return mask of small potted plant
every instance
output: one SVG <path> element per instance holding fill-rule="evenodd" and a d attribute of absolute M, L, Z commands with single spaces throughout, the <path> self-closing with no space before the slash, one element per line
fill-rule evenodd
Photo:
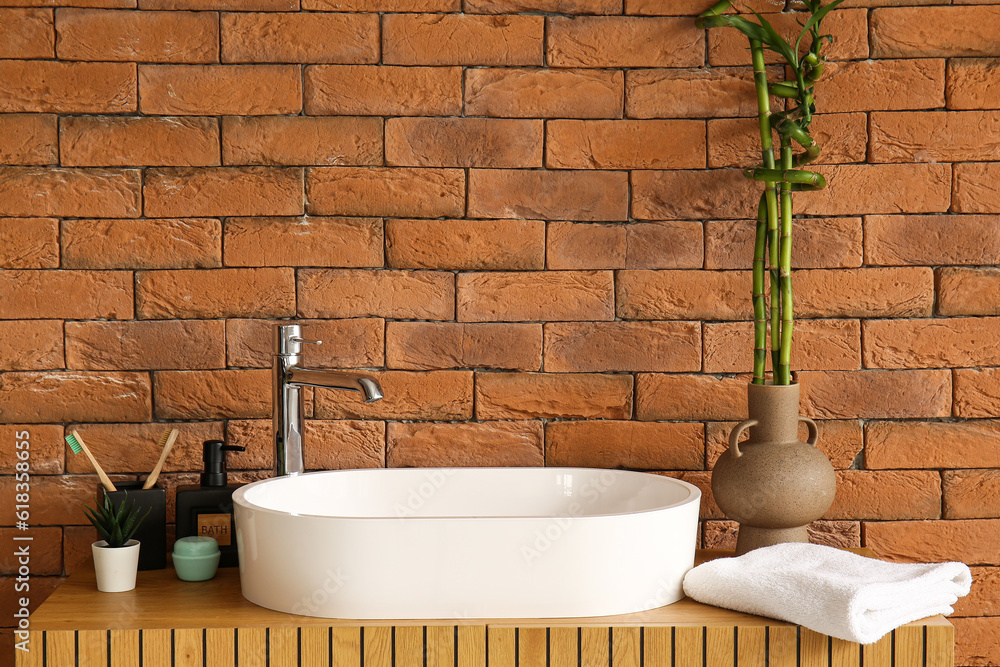
<path fill-rule="evenodd" d="M 763 184 L 758 211 L 752 269 L 752 301 L 754 324 L 753 382 L 748 387 L 748 418 L 730 433 L 730 446 L 713 467 L 712 487 L 715 500 L 726 515 L 740 524 L 736 548 L 738 555 L 755 548 L 783 542 L 808 542 L 807 525 L 825 514 L 834 499 L 836 477 L 830 461 L 816 448 L 817 426 L 812 420 L 799 416 L 799 385 L 795 382 L 790 365 L 793 319 L 791 263 L 793 192 L 824 189 L 826 182 L 821 174 L 802 168 L 818 158 L 821 149 L 808 132 L 816 110 L 815 87 L 825 67 L 820 47 L 833 39 L 821 32 L 821 20 L 844 0 L 803 0 L 801 29 L 791 41 L 779 34 L 763 15 L 725 14 L 734 0 L 721 0 L 697 18 L 697 26 L 707 28 L 733 27 L 748 38 L 757 102 L 762 162 L 744 172 L 745 176 Z M 778 53 L 784 61 L 785 80 L 768 82 L 764 52 Z M 805 444 L 797 439 L 800 421 L 810 428 Z M 771 379 L 766 375 L 769 347 L 772 366 Z M 740 434 L 749 427 L 749 440 L 739 443 Z M 776 111 L 771 108 L 771 98 L 777 98 Z"/>
<path fill-rule="evenodd" d="M 135 585 L 140 543 L 132 537 L 149 512 L 139 515 L 135 508 L 135 500 L 130 501 L 127 496 L 116 506 L 106 494 L 96 510 L 85 505 L 84 513 L 103 539 L 93 543 L 92 547 L 98 590 L 105 592 L 122 592 L 132 590 Z"/>

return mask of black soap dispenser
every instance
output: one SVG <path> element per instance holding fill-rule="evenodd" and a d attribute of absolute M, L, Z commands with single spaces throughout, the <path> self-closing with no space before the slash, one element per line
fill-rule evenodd
<path fill-rule="evenodd" d="M 204 470 L 201 476 L 200 485 L 187 485 L 178 487 L 176 494 L 176 537 L 207 536 L 217 540 L 221 553 L 219 567 L 238 566 L 232 496 L 240 484 L 228 484 L 225 453 L 229 451 L 243 452 L 246 448 L 226 444 L 220 440 L 204 441 L 203 448 Z"/>

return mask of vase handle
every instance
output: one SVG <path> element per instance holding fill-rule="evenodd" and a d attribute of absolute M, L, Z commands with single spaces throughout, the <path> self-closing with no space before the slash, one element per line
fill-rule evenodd
<path fill-rule="evenodd" d="M 729 446 L 733 453 L 733 456 L 737 458 L 742 456 L 738 446 L 738 439 L 739 437 L 745 429 L 757 425 L 759 422 L 755 419 L 750 419 L 742 422 L 735 427 L 731 433 L 729 439 Z"/>
<path fill-rule="evenodd" d="M 812 419 L 800 416 L 798 421 L 806 423 L 808 430 L 807 444 L 815 446 L 818 439 L 818 428 L 816 422 Z"/>

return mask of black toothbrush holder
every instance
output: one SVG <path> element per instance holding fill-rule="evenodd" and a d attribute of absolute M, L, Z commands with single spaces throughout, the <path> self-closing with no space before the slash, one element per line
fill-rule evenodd
<path fill-rule="evenodd" d="M 134 482 L 115 482 L 117 490 L 112 492 L 99 488 L 116 506 L 127 498 L 129 503 L 135 501 L 135 508 L 140 515 L 148 513 L 132 537 L 140 542 L 138 570 L 151 570 L 164 569 L 166 565 L 166 489 L 155 487 L 143 490 L 143 481 Z"/>

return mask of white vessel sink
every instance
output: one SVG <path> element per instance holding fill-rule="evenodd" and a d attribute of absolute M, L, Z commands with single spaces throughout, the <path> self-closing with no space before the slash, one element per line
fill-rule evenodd
<path fill-rule="evenodd" d="M 266 480 L 243 486 L 233 494 L 243 596 L 256 604 L 279 611 L 308 616 L 361 619 L 547 618 L 624 614 L 663 606 L 683 598 L 681 580 L 693 565 L 701 491 L 686 482 L 652 474 L 612 470 L 565 468 L 487 468 L 431 469 L 409 468 L 318 472 Z"/>

